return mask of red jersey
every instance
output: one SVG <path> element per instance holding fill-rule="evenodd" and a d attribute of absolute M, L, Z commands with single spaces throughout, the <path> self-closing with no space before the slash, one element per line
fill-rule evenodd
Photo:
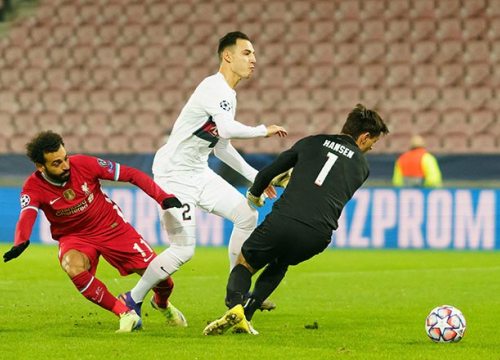
<path fill-rule="evenodd" d="M 173 195 L 165 193 L 150 177 L 138 170 L 111 161 L 83 155 L 74 155 L 69 157 L 70 163 L 70 179 L 61 185 L 49 181 L 38 171 L 32 174 L 24 184 L 21 194 L 21 217 L 16 234 L 15 245 L 28 240 L 32 229 L 32 221 L 27 222 L 22 226 L 23 213 L 30 209 L 37 211 L 41 209 L 45 214 L 51 226 L 52 237 L 57 240 L 67 235 L 80 236 L 90 239 L 106 237 L 112 234 L 117 235 L 127 230 L 129 226 L 124 219 L 119 207 L 103 193 L 99 179 L 130 182 L 136 185 L 160 204 L 162 200 Z"/>

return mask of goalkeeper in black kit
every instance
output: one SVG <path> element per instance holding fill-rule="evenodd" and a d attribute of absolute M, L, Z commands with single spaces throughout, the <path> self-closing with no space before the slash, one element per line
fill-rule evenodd
<path fill-rule="evenodd" d="M 300 140 L 288 150 L 282 152 L 274 162 L 260 171 L 247 194 L 248 201 L 257 206 L 262 206 L 264 202 L 263 192 L 269 184 L 288 184 L 282 195 L 274 204 L 271 212 L 243 244 L 237 263 L 230 274 L 227 285 L 226 304 L 229 309 L 222 317 L 210 323 L 202 332 L 206 335 L 220 335 L 232 327 L 234 332 L 242 332 L 255 335 L 259 333 L 252 327 L 250 320 L 264 299 L 268 298 L 284 277 L 289 265 L 296 265 L 324 251 L 331 241 L 332 231 L 336 230 L 342 209 L 369 176 L 369 168 L 364 153 L 368 152 L 381 137 L 389 133 L 388 128 L 378 113 L 359 104 L 348 115 L 340 134 L 329 135 L 323 134 L 306 137 Z M 245 295 L 250 291 L 252 274 L 263 268 L 264 269 L 256 281 L 250 299 Z M 242 321 L 247 326 L 241 327 Z"/>

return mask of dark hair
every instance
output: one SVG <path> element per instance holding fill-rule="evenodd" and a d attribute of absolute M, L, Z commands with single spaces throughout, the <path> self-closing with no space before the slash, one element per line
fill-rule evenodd
<path fill-rule="evenodd" d="M 222 54 L 225 49 L 234 45 L 235 45 L 238 39 L 241 39 L 250 41 L 249 37 L 245 34 L 239 31 L 233 31 L 235 32 L 230 32 L 223 36 L 219 41 L 218 49 L 218 53 L 219 59 L 222 59 Z"/>
<path fill-rule="evenodd" d="M 56 152 L 62 144 L 64 146 L 63 138 L 60 135 L 49 130 L 38 133 L 30 142 L 26 144 L 27 156 L 35 163 L 45 164 L 44 154 L 47 153 Z"/>
<path fill-rule="evenodd" d="M 357 104 L 355 108 L 350 112 L 344 125 L 341 132 L 349 135 L 356 139 L 362 134 L 368 132 L 371 137 L 378 136 L 382 134 L 388 134 L 389 132 L 388 128 L 380 116 L 376 111 L 368 109 L 361 104 Z"/>

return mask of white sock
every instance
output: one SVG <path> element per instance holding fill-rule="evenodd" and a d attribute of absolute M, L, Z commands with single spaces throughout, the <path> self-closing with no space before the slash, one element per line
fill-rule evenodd
<path fill-rule="evenodd" d="M 244 230 L 240 229 L 235 226 L 233 229 L 229 242 L 228 248 L 228 252 L 230 265 L 229 271 L 231 272 L 235 265 L 236 265 L 236 261 L 241 251 L 242 246 L 244 241 L 249 237 L 252 231 Z"/>

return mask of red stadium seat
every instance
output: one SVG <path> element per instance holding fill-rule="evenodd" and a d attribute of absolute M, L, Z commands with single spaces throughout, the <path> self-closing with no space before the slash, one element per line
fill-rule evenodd
<path fill-rule="evenodd" d="M 462 6 L 461 5 L 461 1 L 459 0 L 440 0 L 437 2 L 438 10 L 438 15 L 440 19 L 449 18 L 459 18 Z"/>
<path fill-rule="evenodd" d="M 359 87 L 361 80 L 361 71 L 360 66 L 353 64 L 345 64 L 347 65 L 342 65 L 338 67 L 336 76 L 334 77 L 333 81 L 336 87 L 340 88 L 345 87 Z"/>
<path fill-rule="evenodd" d="M 412 76 L 412 66 L 408 63 L 401 63 L 392 65 L 387 68 L 388 73 L 387 80 L 389 87 L 397 87 L 406 86 L 411 84 Z"/>
<path fill-rule="evenodd" d="M 486 18 L 471 18 L 464 21 L 463 26 L 464 29 L 463 34 L 465 41 L 481 40 L 485 37 L 489 27 Z"/>
<path fill-rule="evenodd" d="M 385 31 L 386 24 L 383 19 L 378 18 L 378 19 L 367 20 L 362 23 L 362 28 L 360 38 L 362 42 L 383 41 L 385 40 L 385 36 L 386 30 Z"/>
<path fill-rule="evenodd" d="M 309 78 L 309 67 L 302 65 L 297 65 L 293 66 L 288 66 L 286 75 L 284 79 L 284 84 L 287 88 L 304 86 Z"/>
<path fill-rule="evenodd" d="M 441 147 L 440 152 L 455 154 L 460 154 L 469 153 L 470 146 L 468 137 L 467 132 L 463 132 L 456 130 L 452 130 L 442 136 L 442 143 Z"/>
<path fill-rule="evenodd" d="M 483 109 L 481 108 L 495 109 L 497 106 L 492 106 L 493 102 L 498 103 L 494 97 L 494 89 L 490 86 L 479 86 L 477 87 L 472 87 L 468 88 L 468 97 L 471 108 L 474 110 Z"/>
<path fill-rule="evenodd" d="M 291 2 L 290 1 L 287 15 L 291 17 L 291 19 L 296 20 L 302 20 L 307 19 L 312 10 L 312 5 L 309 1 L 305 0 L 298 0 Z M 257 12 L 257 17 L 258 17 L 260 12 Z"/>
<path fill-rule="evenodd" d="M 459 18 L 450 18 L 441 20 L 438 24 L 437 38 L 441 41 L 446 40 L 462 40 L 463 36 L 462 32 L 461 23 Z"/>
<path fill-rule="evenodd" d="M 440 83 L 442 87 L 451 86 L 456 86 L 462 84 L 464 79 L 465 70 L 462 64 L 458 63 L 453 63 L 449 64 L 445 64 L 440 67 Z"/>
<path fill-rule="evenodd" d="M 499 17 L 489 18 L 489 27 L 488 25 L 489 30 L 488 31 L 487 36 L 490 41 L 499 40 L 500 40 L 500 15 L 499 13 Z"/>
<path fill-rule="evenodd" d="M 89 45 L 82 45 L 80 46 L 75 46 L 72 48 L 70 62 L 73 68 L 86 68 L 93 58 L 94 56 L 94 52 L 93 48 Z"/>
<path fill-rule="evenodd" d="M 469 87 L 475 87 L 484 85 L 488 84 L 491 75 L 491 71 L 490 67 L 488 63 L 477 63 L 471 64 L 467 67 L 467 74 L 465 78 L 465 84 Z"/>
<path fill-rule="evenodd" d="M 46 88 L 46 83 L 44 77 L 44 72 L 42 68 L 38 67 L 28 67 L 21 72 L 23 83 L 23 87 L 26 89 L 40 90 Z M 6 68 L 5 71 L 0 72 L 0 75 L 4 75 L 1 73 L 7 73 L 8 71 Z M 8 83 L 7 81 L 3 83 Z M 14 73 L 16 72 L 11 72 Z"/>
<path fill-rule="evenodd" d="M 429 109 L 429 110 L 418 112 L 415 114 L 414 121 L 414 127 L 420 134 L 432 132 L 435 128 L 436 129 L 440 122 L 440 112 L 436 110 Z"/>
<path fill-rule="evenodd" d="M 345 43 L 339 44 L 334 55 L 333 60 L 334 64 L 345 64 L 345 63 L 349 64 L 353 62 L 359 57 L 360 51 L 360 45 L 355 42 L 351 43 Z"/>
<path fill-rule="evenodd" d="M 311 23 L 308 21 L 296 21 L 293 26 L 289 27 L 286 33 L 286 38 L 292 46 L 295 42 L 302 43 L 311 43 L 312 39 L 311 38 L 312 29 L 311 28 Z"/>
<path fill-rule="evenodd" d="M 477 41 L 470 41 L 465 44 L 465 53 L 464 58 L 465 62 L 470 63 L 478 62 L 487 63 L 490 61 L 490 53 L 489 44 L 487 41 L 479 40 Z"/>
<path fill-rule="evenodd" d="M 436 16 L 436 10 L 434 2 L 434 0 L 419 0 L 412 3 L 413 6 L 410 13 L 412 17 L 417 18 L 435 18 Z"/>
<path fill-rule="evenodd" d="M 317 45 L 318 42 L 326 42 L 331 44 L 331 40 L 334 35 L 335 31 L 335 24 L 331 21 L 321 21 L 317 22 L 312 22 L 311 27 L 310 41 Z"/>
<path fill-rule="evenodd" d="M 292 40 L 287 47 L 287 55 L 282 62 L 287 65 L 298 64 L 306 64 L 306 60 L 311 53 L 310 46 L 308 42 L 295 42 L 295 40 Z"/>
<path fill-rule="evenodd" d="M 265 9 L 261 16 L 264 22 L 275 21 L 283 21 L 287 10 L 287 5 L 285 2 L 281 2 L 265 1 Z M 235 8 L 235 13 L 238 11 L 236 6 Z M 232 16 L 227 19 L 231 21 Z"/>
<path fill-rule="evenodd" d="M 20 91 L 17 95 L 17 103 L 19 107 L 19 111 L 31 111 L 37 109 L 37 110 L 41 109 L 40 94 L 39 92 L 33 90 L 28 89 Z"/>
<path fill-rule="evenodd" d="M 392 137 L 393 134 L 399 134 L 403 133 L 404 134 L 409 132 L 413 132 L 414 128 L 413 123 L 413 114 L 410 110 L 406 110 L 397 110 L 390 112 L 384 119 L 387 123 L 390 129 L 390 133 Z"/>
<path fill-rule="evenodd" d="M 115 107 L 113 100 L 113 90 L 103 89 L 93 89 L 89 94 L 89 106 L 92 110 L 105 112 L 109 113 L 113 111 Z"/>
<path fill-rule="evenodd" d="M 411 37 L 413 42 L 417 42 L 427 40 L 435 40 L 435 34 L 437 27 L 436 21 L 430 19 L 424 18 L 426 19 L 416 19 L 413 24 L 413 28 L 411 33 Z"/>
<path fill-rule="evenodd" d="M 358 35 L 360 32 L 360 23 L 354 20 L 345 20 L 338 23 L 338 27 L 334 37 L 336 43 L 346 43 L 351 42 L 358 37 Z"/>
<path fill-rule="evenodd" d="M 386 3 L 386 15 L 388 19 L 405 18 L 407 17 L 410 12 L 410 4 L 411 3 L 406 0 L 392 0 Z"/>
<path fill-rule="evenodd" d="M 438 66 L 434 64 L 430 63 L 431 64 L 420 64 L 415 67 L 415 71 L 413 80 L 413 84 L 418 87 L 423 86 L 438 86 L 439 84 L 438 70 Z"/>
<path fill-rule="evenodd" d="M 3 136 L 11 136 L 16 133 L 16 128 L 12 120 L 13 118 L 10 113 L 4 111 L 0 111 L 0 129 L 2 129 L 2 131 L 1 132 Z"/>
<path fill-rule="evenodd" d="M 384 17 L 385 9 L 386 5 L 384 1 L 374 0 L 362 0 L 364 1 L 360 1 L 362 5 L 362 9 L 361 16 L 362 20 L 375 19 L 379 19 L 383 17 Z"/>
<path fill-rule="evenodd" d="M 499 148 L 500 148 L 499 143 L 499 139 L 495 135 L 488 132 L 481 133 L 475 134 L 470 137 L 470 152 L 474 153 L 483 154 L 487 153 L 492 154 L 498 154 Z"/>
<path fill-rule="evenodd" d="M 467 98 L 466 94 L 466 90 L 463 86 L 459 85 L 457 86 L 453 86 L 445 87 L 441 89 L 441 101 L 444 106 L 460 106 L 463 110 L 468 111 L 470 104 Z"/>
<path fill-rule="evenodd" d="M 41 130 L 52 130 L 55 132 L 61 132 L 63 128 L 63 127 L 59 113 L 58 113 L 54 111 L 44 111 L 37 115 L 37 117 L 39 126 Z"/>
<path fill-rule="evenodd" d="M 466 133 L 470 132 L 470 129 L 466 112 L 459 108 L 451 108 L 442 112 L 442 115 L 440 123 L 435 132 L 444 136 L 450 132 L 459 132 Z"/>
<path fill-rule="evenodd" d="M 363 44 L 360 57 L 359 56 L 359 61 L 364 64 L 381 63 L 385 60 L 386 54 L 386 46 L 385 42 L 369 42 Z"/>
<path fill-rule="evenodd" d="M 405 42 L 400 42 L 398 43 L 391 43 L 388 47 L 387 52 L 388 52 L 386 60 L 388 64 L 409 64 L 411 61 L 411 55 L 412 51 L 410 43 Z"/>
<path fill-rule="evenodd" d="M 330 20 L 333 13 L 334 15 L 336 8 L 335 3 L 330 0 L 318 0 L 311 3 L 313 7 L 313 11 L 311 13 L 311 19 L 315 21 L 318 20 L 325 19 Z"/>
<path fill-rule="evenodd" d="M 336 7 L 335 12 L 335 17 L 343 20 L 347 19 L 352 20 L 357 20 L 360 18 L 361 8 L 359 2 L 355 0 L 353 1 L 347 1 L 339 2 Z"/>
<path fill-rule="evenodd" d="M 411 24 L 410 19 L 395 19 L 388 22 L 387 32 L 385 38 L 390 43 L 401 41 L 405 41 L 409 38 L 411 31 Z"/>
<path fill-rule="evenodd" d="M 440 102 L 439 95 L 439 88 L 435 86 L 425 85 L 424 86 L 416 87 L 415 90 L 415 94 L 416 110 L 421 111 L 433 108 Z"/>
<path fill-rule="evenodd" d="M 455 62 L 458 57 L 463 55 L 463 43 L 460 41 L 444 41 L 439 44 L 439 48 L 435 58 L 436 63 L 440 64 L 452 62 Z"/>
<path fill-rule="evenodd" d="M 64 97 L 63 91 L 59 89 L 49 89 L 42 92 L 41 97 L 41 101 L 44 111 L 50 111 L 58 113 L 62 112 L 65 108 Z"/>
<path fill-rule="evenodd" d="M 64 92 L 66 111 L 71 111 L 80 113 L 82 111 L 87 110 L 89 106 L 89 102 L 87 92 L 84 90 L 78 89 L 75 89 Z"/>
<path fill-rule="evenodd" d="M 495 125 L 495 114 L 492 110 L 488 109 L 480 109 L 469 113 L 469 122 L 470 132 L 474 133 L 489 132 L 491 128 Z"/>
<path fill-rule="evenodd" d="M 371 64 L 369 65 L 365 65 L 362 69 L 362 76 L 360 85 L 363 87 L 377 87 L 384 83 L 385 83 L 387 77 L 386 74 L 386 67 L 382 64 Z"/>
<path fill-rule="evenodd" d="M 463 10 L 462 12 L 464 16 L 468 18 L 484 16 L 486 10 L 487 4 L 486 0 L 475 0 L 473 1 L 465 1 L 463 4 Z M 492 4 L 489 5 L 492 6 Z"/>
<path fill-rule="evenodd" d="M 331 66 L 331 64 L 333 61 L 335 51 L 334 50 L 334 46 L 330 41 L 326 42 L 317 43 L 311 48 L 312 52 L 310 62 L 312 64 L 323 64 Z M 314 67 L 317 65 L 313 66 Z"/>
<path fill-rule="evenodd" d="M 107 135 L 110 133 L 109 124 L 109 120 L 110 114 L 105 112 L 93 110 L 85 114 L 84 119 L 86 125 L 90 132 L 98 132 L 103 135 Z"/>

